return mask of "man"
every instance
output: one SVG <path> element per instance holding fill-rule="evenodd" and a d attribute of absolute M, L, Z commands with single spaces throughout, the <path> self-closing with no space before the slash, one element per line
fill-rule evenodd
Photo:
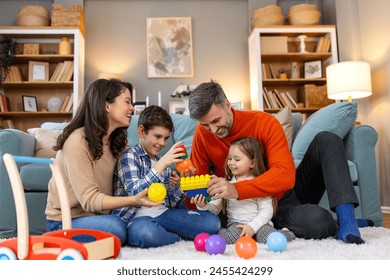
<path fill-rule="evenodd" d="M 354 207 L 358 206 L 358 200 L 354 191 L 342 142 L 338 136 L 329 132 L 321 132 L 313 140 L 299 166 L 295 171 L 293 159 L 288 147 L 287 140 L 280 124 L 272 115 L 259 111 L 239 111 L 232 108 L 222 88 L 218 83 L 212 81 L 207 83 L 203 83 L 191 92 L 189 100 L 189 109 L 191 118 L 198 120 L 199 124 L 195 130 L 191 155 L 192 162 L 196 169 L 197 174 L 207 174 L 212 173 L 219 177 L 211 179 L 208 185 L 208 193 L 216 198 L 232 198 L 243 199 L 270 196 L 276 196 L 278 200 L 278 207 L 273 219 L 276 229 L 285 227 L 294 232 L 297 237 L 318 239 L 334 236 L 347 243 L 361 244 L 365 242 L 361 238 L 354 212 Z M 244 136 L 253 136 L 263 145 L 266 154 L 268 171 L 251 180 L 243 181 L 232 184 L 225 179 L 223 165 L 231 142 Z M 331 209 L 336 212 L 338 219 L 337 223 L 333 218 L 330 212 L 317 205 L 326 189 Z"/>

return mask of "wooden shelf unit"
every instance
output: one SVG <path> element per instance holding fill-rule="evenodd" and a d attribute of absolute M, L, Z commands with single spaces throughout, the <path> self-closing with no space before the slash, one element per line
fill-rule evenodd
<path fill-rule="evenodd" d="M 271 113 L 276 112 L 281 109 L 271 108 L 264 109 L 263 98 L 263 89 L 267 87 L 267 90 L 288 91 L 297 103 L 301 103 L 299 99 L 298 90 L 302 87 L 309 84 L 320 86 L 326 85 L 326 66 L 338 62 L 338 57 L 336 31 L 335 26 L 331 25 L 324 25 L 320 26 L 276 26 L 253 29 L 248 39 L 249 50 L 251 110 L 263 110 Z M 279 37 L 286 38 L 287 43 L 286 52 L 279 52 L 265 53 L 261 48 L 261 37 L 265 37 L 273 39 Z M 321 61 L 322 78 L 304 78 L 303 68 L 304 62 Z M 287 71 L 288 79 L 283 79 L 272 77 L 268 77 L 264 78 L 263 70 L 270 65 L 276 65 L 272 67 L 279 69 L 284 67 Z M 329 38 L 330 46 L 327 51 L 323 52 L 317 51 L 317 46 L 322 38 Z M 291 78 L 291 66 L 293 62 L 298 63 L 300 70 L 300 78 Z M 292 110 L 309 115 L 321 108 L 316 106 L 307 108 L 296 108 Z M 300 52 L 300 41 L 298 36 L 306 34 L 305 45 L 307 52 Z M 279 49 L 277 45 L 274 49 Z"/>
<path fill-rule="evenodd" d="M 19 68 L 22 78 L 22 82 L 4 82 L 2 86 L 5 94 L 10 100 L 11 112 L 0 112 L 0 118 L 7 119 L 11 119 L 17 129 L 25 131 L 29 128 L 38 127 L 44 122 L 58 122 L 69 121 L 75 114 L 84 91 L 85 42 L 83 34 L 78 28 L 64 28 L 42 27 L 37 28 L 5 26 L 7 27 L 0 27 L 0 34 L 5 37 L 16 41 L 17 45 L 17 52 L 14 57 L 14 65 Z M 46 81 L 29 81 L 29 61 L 45 62 L 49 64 L 49 81 L 58 64 L 65 61 L 73 61 L 73 75 L 71 81 L 62 82 Z M 46 110 L 47 102 L 50 97 L 60 97 L 63 101 L 66 96 L 72 96 L 73 107 L 71 112 L 49 112 Z M 23 112 L 22 96 L 36 96 L 38 112 Z M 58 55 L 58 46 L 62 37 L 67 37 L 71 43 L 72 47 L 72 54 L 66 55 Z M 39 44 L 39 54 L 23 54 L 23 48 L 24 44 Z"/>

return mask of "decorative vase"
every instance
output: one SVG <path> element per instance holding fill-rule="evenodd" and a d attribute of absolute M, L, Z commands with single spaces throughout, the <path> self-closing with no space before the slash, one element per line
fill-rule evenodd
<path fill-rule="evenodd" d="M 50 97 L 47 102 L 47 110 L 51 112 L 53 112 L 60 111 L 62 103 L 62 99 L 59 97 Z"/>
<path fill-rule="evenodd" d="M 68 38 L 66 37 L 62 37 L 61 42 L 59 44 L 59 55 L 70 55 L 71 53 L 71 45 Z"/>

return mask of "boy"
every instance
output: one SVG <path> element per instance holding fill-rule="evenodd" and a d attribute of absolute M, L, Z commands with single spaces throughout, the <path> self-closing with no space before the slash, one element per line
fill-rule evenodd
<path fill-rule="evenodd" d="M 185 194 L 180 189 L 178 185 L 180 177 L 168 167 L 181 161 L 180 156 L 185 155 L 179 147 L 180 143 L 175 143 L 167 153 L 160 158 L 159 153 L 165 147 L 173 129 L 173 123 L 169 114 L 161 107 L 152 105 L 143 110 L 138 120 L 138 135 L 141 142 L 133 147 L 128 148 L 119 159 L 114 172 L 114 195 L 124 196 L 128 195 L 133 196 L 147 188 L 154 183 L 161 183 L 166 187 L 167 195 L 163 203 L 153 207 L 137 207 L 129 206 L 114 210 L 113 214 L 119 216 L 128 223 L 128 245 L 142 248 L 157 247 L 172 244 L 183 238 L 193 240 L 199 233 L 204 232 L 211 234 L 217 233 L 220 227 L 220 223 L 218 217 L 207 211 L 188 211 L 184 203 Z"/>

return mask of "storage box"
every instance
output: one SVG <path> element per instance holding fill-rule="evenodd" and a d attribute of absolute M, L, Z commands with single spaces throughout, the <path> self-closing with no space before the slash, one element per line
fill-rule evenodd
<path fill-rule="evenodd" d="M 26 55 L 35 55 L 39 54 L 39 44 L 24 44 L 23 49 L 23 54 Z"/>
<path fill-rule="evenodd" d="M 260 39 L 260 48 L 261 54 L 277 54 L 286 53 L 288 52 L 288 48 L 287 41 L 288 37 L 286 36 L 261 36 Z"/>
<path fill-rule="evenodd" d="M 324 107 L 330 104 L 334 103 L 334 101 L 330 99 L 328 99 L 327 94 L 327 89 L 326 85 L 322 86 L 317 86 L 313 84 L 306 84 L 299 89 L 298 96 L 299 103 L 303 103 L 305 108 L 319 108 Z"/>
<path fill-rule="evenodd" d="M 56 27 L 78 27 L 81 31 L 84 35 L 85 33 L 85 21 L 82 7 L 79 5 L 73 5 L 68 9 L 62 8 L 64 7 L 60 4 L 52 4 L 52 11 L 51 26 Z"/>

